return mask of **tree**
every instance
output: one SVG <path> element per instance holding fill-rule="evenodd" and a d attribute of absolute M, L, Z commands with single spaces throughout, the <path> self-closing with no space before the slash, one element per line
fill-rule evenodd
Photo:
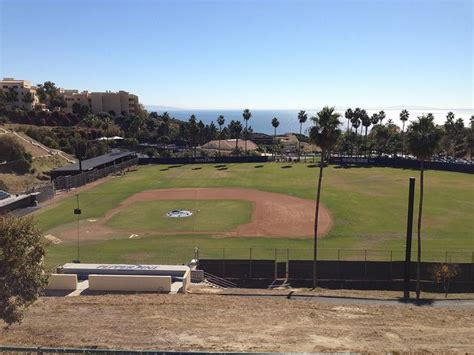
<path fill-rule="evenodd" d="M 301 110 L 303 111 L 299 111 L 298 115 L 298 119 L 300 126 L 300 133 L 299 131 L 300 136 L 298 139 L 298 161 L 300 161 L 301 153 L 301 142 L 302 130 L 302 126 L 307 120 L 308 116 L 305 111 Z"/>
<path fill-rule="evenodd" d="M 243 116 L 245 123 L 245 131 L 247 136 L 248 136 L 248 121 L 252 116 L 252 115 L 249 109 L 245 109 L 243 112 L 242 116 Z M 244 140 L 245 146 L 245 152 L 246 156 L 248 154 L 247 147 L 247 138 L 248 137 L 244 137 L 245 141 Z"/>
<path fill-rule="evenodd" d="M 419 205 L 417 227 L 417 264 L 416 297 L 418 301 L 420 297 L 420 274 L 421 252 L 421 238 L 422 218 L 424 189 L 424 162 L 432 157 L 438 147 L 440 139 L 440 133 L 434 123 L 434 118 L 432 114 L 427 114 L 429 115 L 418 117 L 417 121 L 411 123 L 407 132 L 407 138 L 409 151 L 420 161 L 420 186 Z"/>
<path fill-rule="evenodd" d="M 65 107 L 65 103 L 63 99 L 60 95 L 60 91 L 53 82 L 47 81 L 43 84 L 38 84 L 37 92 L 40 102 L 45 103 L 49 109 L 53 109 L 56 107 Z"/>
<path fill-rule="evenodd" d="M 371 119 L 365 110 L 362 110 L 361 113 L 361 122 L 363 127 L 364 125 L 365 129 L 365 139 L 364 137 L 366 154 L 367 155 L 368 148 L 367 139 L 368 128 L 370 127 L 371 123 Z"/>
<path fill-rule="evenodd" d="M 436 283 L 443 283 L 443 289 L 445 293 L 445 298 L 449 297 L 448 296 L 450 283 L 452 279 L 453 279 L 458 275 L 458 271 L 459 267 L 455 264 L 443 263 L 444 264 L 439 264 L 434 267 L 432 272 L 434 279 Z"/>
<path fill-rule="evenodd" d="M 33 223 L 32 218 L 17 218 L 9 216 L 0 218 L 0 286 L 0 318 L 4 320 L 8 325 L 21 321 L 24 309 L 35 301 L 38 297 L 41 290 L 46 285 L 47 277 L 44 273 L 43 264 L 43 258 L 45 254 L 45 250 L 40 232 Z"/>
<path fill-rule="evenodd" d="M 473 160 L 474 142 L 474 115 L 470 117 L 470 132 L 468 136 L 466 137 L 467 143 L 469 150 L 470 158 L 471 162 Z"/>
<path fill-rule="evenodd" d="M 231 138 L 235 139 L 235 155 L 238 155 L 240 152 L 238 145 L 238 141 L 241 135 L 242 129 L 242 125 L 240 121 L 236 121 L 232 120 L 229 125 L 229 129 L 231 137 Z"/>
<path fill-rule="evenodd" d="M 318 112 L 316 117 L 312 117 L 311 119 L 315 125 L 310 129 L 310 140 L 321 148 L 321 157 L 316 198 L 316 207 L 314 225 L 313 265 L 313 289 L 317 288 L 317 248 L 318 244 L 317 239 L 319 216 L 319 212 L 323 172 L 326 156 L 327 154 L 329 156 L 332 148 L 338 140 L 341 134 L 339 127 L 341 123 L 339 119 L 340 114 L 335 112 L 335 108 L 326 106 L 322 110 Z"/>
<path fill-rule="evenodd" d="M 196 121 L 196 116 L 192 113 L 188 122 L 188 130 L 191 142 L 193 157 L 196 157 L 196 140 L 199 133 L 199 128 Z"/>
<path fill-rule="evenodd" d="M 18 99 L 18 92 L 13 88 L 9 88 L 5 95 L 6 101 L 8 104 L 12 106 Z"/>
<path fill-rule="evenodd" d="M 23 97 L 23 102 L 26 104 L 30 104 L 34 102 L 34 95 L 30 92 L 26 92 Z"/>
<path fill-rule="evenodd" d="M 277 128 L 279 125 L 280 124 L 278 118 L 276 117 L 274 117 L 271 123 L 274 129 L 274 146 L 272 150 L 272 154 L 274 155 L 276 147 L 275 148 L 276 142 L 276 132 Z"/>
<path fill-rule="evenodd" d="M 405 129 L 405 123 L 408 121 L 409 117 L 409 112 L 405 109 L 400 112 L 400 119 L 402 122 L 402 156 L 404 156 L 405 141 L 404 137 Z"/>
<path fill-rule="evenodd" d="M 352 120 L 354 114 L 351 108 L 348 108 L 345 113 L 345 117 L 347 120 L 347 132 L 349 132 L 349 129 L 350 123 Z"/>
<path fill-rule="evenodd" d="M 221 156 L 221 145 L 222 131 L 222 127 L 225 123 L 225 119 L 223 115 L 219 115 L 218 119 L 217 117 L 217 122 L 219 126 L 219 141 L 218 146 L 219 156 Z"/>
<path fill-rule="evenodd" d="M 386 116 L 384 111 L 383 110 L 379 112 L 378 115 L 379 120 L 380 124 L 382 124 L 384 119 L 385 119 Z"/>

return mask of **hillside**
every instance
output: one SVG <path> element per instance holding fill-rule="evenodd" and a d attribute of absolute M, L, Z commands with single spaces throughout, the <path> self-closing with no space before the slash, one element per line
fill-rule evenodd
<path fill-rule="evenodd" d="M 8 191 L 12 193 L 22 192 L 36 185 L 49 181 L 49 177 L 45 173 L 56 167 L 62 166 L 71 163 L 75 162 L 74 158 L 67 154 L 59 150 L 51 149 L 32 139 L 21 132 L 17 132 L 5 126 L 0 126 L 0 136 L 7 135 L 13 137 L 17 142 L 23 146 L 28 153 L 30 153 L 33 159 L 31 173 L 20 175 L 8 172 L 0 168 L 0 179 L 6 186 Z"/>

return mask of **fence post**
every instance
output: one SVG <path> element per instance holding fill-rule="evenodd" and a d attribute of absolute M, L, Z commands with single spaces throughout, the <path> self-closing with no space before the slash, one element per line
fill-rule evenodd
<path fill-rule="evenodd" d="M 249 278 L 252 279 L 252 248 L 249 248 Z"/>
<path fill-rule="evenodd" d="M 274 278 L 276 281 L 277 277 L 277 250 L 275 247 L 274 264 Z"/>
<path fill-rule="evenodd" d="M 364 253 L 364 279 L 367 280 L 367 251 L 365 248 Z"/>
<path fill-rule="evenodd" d="M 390 279 L 393 280 L 393 250 L 390 250 Z"/>
<path fill-rule="evenodd" d="M 225 278 L 226 272 L 226 263 L 225 248 L 223 248 L 223 260 L 222 258 L 223 262 L 223 276 L 221 277 Z"/>

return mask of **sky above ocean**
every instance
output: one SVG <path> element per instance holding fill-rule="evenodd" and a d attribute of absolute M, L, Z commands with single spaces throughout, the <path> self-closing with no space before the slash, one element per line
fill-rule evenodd
<path fill-rule="evenodd" d="M 473 79 L 474 53 L 473 27 L 474 0 L 432 0 L 428 1 L 396 0 L 177 0 L 0 0 L 0 76 L 31 80 L 35 84 L 50 80 L 63 88 L 95 91 L 124 90 L 137 94 L 144 104 L 199 109 L 282 109 L 328 105 L 362 107 L 420 106 L 465 109 L 474 109 Z"/>

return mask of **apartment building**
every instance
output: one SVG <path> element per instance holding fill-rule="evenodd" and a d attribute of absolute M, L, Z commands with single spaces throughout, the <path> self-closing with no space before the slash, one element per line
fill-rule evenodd
<path fill-rule="evenodd" d="M 74 103 L 78 103 L 82 105 L 86 105 L 90 108 L 92 113 L 107 112 L 117 115 L 125 114 L 128 115 L 133 115 L 138 112 L 139 104 L 138 97 L 125 91 L 113 92 L 109 91 L 103 92 L 90 92 L 84 91 L 79 93 L 77 90 L 64 90 L 63 94 L 67 105 L 66 110 L 71 112 Z"/>
<path fill-rule="evenodd" d="M 36 87 L 32 86 L 30 82 L 25 80 L 16 80 L 13 78 L 5 78 L 0 81 L 0 89 L 6 97 L 6 104 L 7 108 L 12 109 L 17 108 L 21 108 L 29 110 L 33 109 L 39 102 L 38 98 L 36 94 Z"/>

